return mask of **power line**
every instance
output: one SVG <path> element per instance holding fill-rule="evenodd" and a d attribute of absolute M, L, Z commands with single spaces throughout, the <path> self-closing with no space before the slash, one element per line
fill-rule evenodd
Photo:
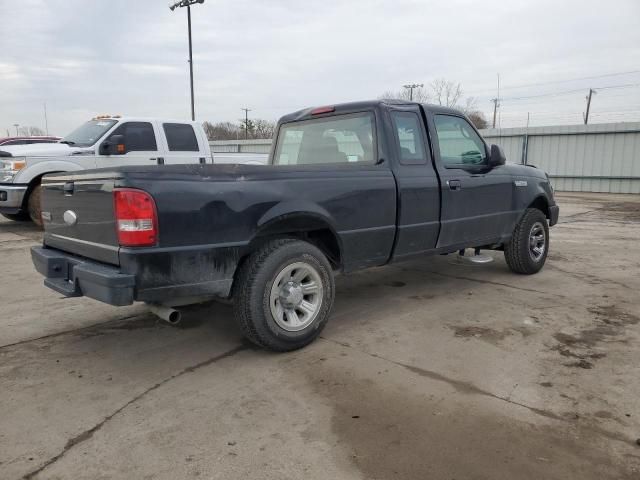
<path fill-rule="evenodd" d="M 540 94 L 527 96 L 502 98 L 501 100 L 513 101 L 518 100 L 528 99 L 535 98 L 550 97 L 559 96 L 573 93 L 582 92 L 586 89 L 584 87 L 579 89 L 575 89 L 558 92 L 553 92 L 544 94 Z M 593 87 L 594 90 L 599 90 L 619 88 L 629 88 L 636 87 L 640 86 L 640 83 L 632 84 L 614 85 Z"/>
<path fill-rule="evenodd" d="M 568 83 L 576 81 L 597 79 L 602 78 L 640 73 L 640 70 L 634 70 L 630 71 L 620 72 L 584 77 L 576 77 L 578 78 L 560 80 L 544 82 L 540 82 L 525 84 L 516 85 L 512 86 L 502 87 L 502 90 L 507 90 L 531 87 L 538 86 L 551 85 L 561 83 Z M 473 92 L 467 92 L 467 94 L 481 93 L 486 92 L 492 92 L 492 89 L 486 89 Z"/>

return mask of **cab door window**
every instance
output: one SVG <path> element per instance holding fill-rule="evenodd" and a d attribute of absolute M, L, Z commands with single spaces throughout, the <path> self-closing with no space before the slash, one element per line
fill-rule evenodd
<path fill-rule="evenodd" d="M 396 138 L 398 143 L 400 164 L 407 165 L 425 164 L 427 160 L 425 149 L 425 142 L 422 133 L 422 129 L 420 119 L 416 113 L 395 111 L 392 116 L 395 127 Z"/>
<path fill-rule="evenodd" d="M 193 127 L 188 124 L 168 123 L 164 123 L 163 127 L 167 140 L 169 151 L 199 151 L 197 139 Z"/>
<path fill-rule="evenodd" d="M 157 151 L 157 145 L 154 130 L 152 124 L 148 122 L 127 122 L 119 126 L 111 135 L 123 135 L 127 153 L 128 152 L 135 151 Z"/>
<path fill-rule="evenodd" d="M 463 168 L 471 166 L 481 166 L 487 164 L 487 156 L 484 142 L 471 126 L 464 118 L 450 115 L 436 115 L 434 116 L 441 161 L 444 167 L 449 168 Z"/>

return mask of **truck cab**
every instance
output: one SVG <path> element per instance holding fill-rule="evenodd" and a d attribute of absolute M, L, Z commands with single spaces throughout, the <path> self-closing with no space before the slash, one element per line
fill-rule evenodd
<path fill-rule="evenodd" d="M 56 143 L 30 144 L 11 146 L 0 146 L 0 214 L 12 220 L 30 219 L 41 226 L 40 185 L 43 174 L 65 172 L 130 165 L 198 164 L 213 162 L 207 137 L 201 125 L 193 121 L 101 115 L 88 121 Z"/>

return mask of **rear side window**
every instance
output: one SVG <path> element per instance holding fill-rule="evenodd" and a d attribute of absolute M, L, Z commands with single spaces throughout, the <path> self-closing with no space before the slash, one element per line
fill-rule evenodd
<path fill-rule="evenodd" d="M 450 168 L 479 165 L 486 164 L 487 160 L 486 156 L 485 145 L 483 141 L 471 126 L 464 118 L 448 115 L 435 115 L 435 123 L 441 160 L 444 166 Z"/>
<path fill-rule="evenodd" d="M 342 164 L 353 163 L 374 163 L 374 149 L 373 116 L 369 113 L 358 113 L 284 124 L 280 127 L 277 142 L 277 149 L 272 162 L 276 165 L 302 165 L 338 163 Z"/>
<path fill-rule="evenodd" d="M 162 125 L 167 138 L 168 146 L 170 151 L 199 151 L 197 139 L 192 126 L 188 124 L 166 123 Z"/>
<path fill-rule="evenodd" d="M 416 114 L 411 112 L 399 112 L 397 111 L 392 113 L 396 136 L 398 142 L 400 163 L 405 165 L 418 164 L 425 164 L 426 160 L 425 145 L 420 120 Z"/>
<path fill-rule="evenodd" d="M 119 126 L 110 136 L 123 134 L 127 152 L 134 151 L 157 151 L 157 144 L 152 124 L 148 122 L 127 122 Z"/>

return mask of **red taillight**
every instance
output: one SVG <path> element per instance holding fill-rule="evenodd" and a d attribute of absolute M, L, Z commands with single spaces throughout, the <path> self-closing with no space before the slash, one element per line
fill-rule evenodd
<path fill-rule="evenodd" d="M 124 246 L 132 247 L 145 246 L 151 246 L 157 244 L 158 232 L 157 217 L 155 203 L 152 197 L 146 192 L 140 190 L 130 189 L 114 189 L 114 208 L 119 245 Z"/>
<path fill-rule="evenodd" d="M 320 107 L 316 108 L 311 111 L 311 115 L 315 115 L 333 112 L 335 111 L 335 107 L 331 106 L 323 106 L 325 107 Z"/>

